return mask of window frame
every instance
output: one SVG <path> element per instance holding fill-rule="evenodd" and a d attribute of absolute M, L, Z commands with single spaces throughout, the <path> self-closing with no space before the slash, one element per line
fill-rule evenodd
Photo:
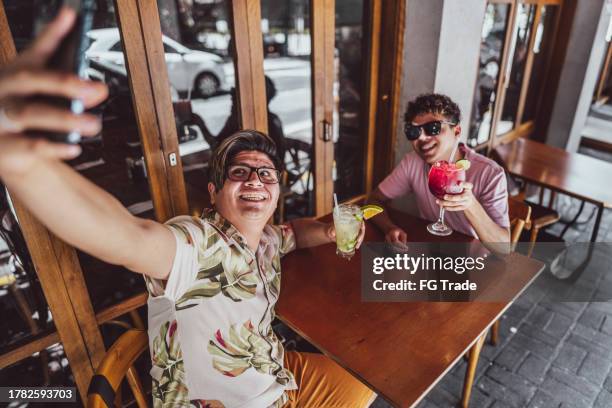
<path fill-rule="evenodd" d="M 557 45 L 557 40 L 560 24 L 563 0 L 489 0 L 486 4 L 507 4 L 511 6 L 503 47 L 500 72 L 495 88 L 496 96 L 488 139 L 474 147 L 475 150 L 488 154 L 499 144 L 507 143 L 519 137 L 529 137 L 535 130 L 535 120 L 523 122 L 525 104 L 531 78 L 534 59 L 533 47 L 535 42 L 537 29 L 541 19 L 543 6 L 555 6 L 559 7 L 554 23 L 551 47 L 545 65 L 545 72 L 549 72 L 551 68 L 553 51 Z M 506 96 L 507 82 L 511 73 L 514 51 L 514 45 L 517 39 L 517 17 L 519 4 L 535 5 L 536 9 L 534 18 L 530 29 L 528 53 L 523 69 L 523 75 L 520 90 L 516 116 L 512 130 L 497 136 L 497 128 L 500 122 Z M 543 85 L 538 91 L 536 109 L 540 110 L 545 87 Z"/>

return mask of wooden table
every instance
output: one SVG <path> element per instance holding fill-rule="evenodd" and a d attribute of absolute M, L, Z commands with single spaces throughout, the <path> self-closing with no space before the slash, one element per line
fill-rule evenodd
<path fill-rule="evenodd" d="M 409 407 L 418 403 L 421 399 L 489 328 L 509 306 L 512 302 L 486 303 L 409 302 L 366 303 L 361 301 L 361 263 L 359 251 L 349 262 L 335 255 L 335 245 L 331 244 L 314 248 L 295 251 L 284 258 L 282 264 L 283 273 L 281 294 L 276 310 L 279 317 L 294 330 L 383 397 L 396 406 Z M 436 237 L 425 231 L 428 222 L 409 215 L 392 212 L 394 221 L 410 232 L 409 236 L 416 242 L 465 242 L 473 239 L 455 232 L 450 237 Z M 516 274 L 512 279 L 517 288 L 515 298 L 536 278 L 543 268 L 542 263 L 513 253 L 508 259 Z M 370 223 L 366 232 L 366 241 L 383 242 L 383 234 Z"/>
<path fill-rule="evenodd" d="M 597 206 L 597 213 L 591 237 L 591 243 L 596 241 L 604 208 L 612 208 L 612 191 L 610 180 L 612 173 L 612 164 L 578 153 L 570 153 L 562 149 L 526 139 L 520 138 L 510 143 L 498 146 L 496 151 L 510 174 L 534 184 L 574 197 L 582 201 L 581 210 L 585 202 L 589 202 Z"/>

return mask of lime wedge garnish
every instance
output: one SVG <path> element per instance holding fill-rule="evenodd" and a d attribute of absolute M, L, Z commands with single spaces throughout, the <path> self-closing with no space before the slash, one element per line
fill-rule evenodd
<path fill-rule="evenodd" d="M 363 218 L 367 220 L 383 212 L 385 210 L 381 207 L 376 205 L 367 205 L 360 208 L 363 214 Z"/>
<path fill-rule="evenodd" d="M 460 167 L 464 169 L 466 171 L 470 168 L 471 164 L 469 160 L 465 159 L 461 159 L 463 160 L 460 160 L 455 163 L 456 167 Z"/>

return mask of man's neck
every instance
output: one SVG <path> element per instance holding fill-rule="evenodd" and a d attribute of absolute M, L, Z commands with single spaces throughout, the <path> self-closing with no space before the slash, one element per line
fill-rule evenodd
<path fill-rule="evenodd" d="M 259 228 L 258 230 L 254 230 L 254 228 L 245 228 L 241 229 L 240 227 L 236 226 L 237 230 L 244 236 L 245 240 L 246 238 L 247 246 L 256 254 L 263 231 L 263 228 Z"/>
<path fill-rule="evenodd" d="M 226 217 L 224 214 L 220 213 L 221 216 L 231 223 L 238 232 L 246 239 L 247 245 L 255 254 L 256 252 L 266 223 L 259 220 L 253 220 L 238 218 Z"/>

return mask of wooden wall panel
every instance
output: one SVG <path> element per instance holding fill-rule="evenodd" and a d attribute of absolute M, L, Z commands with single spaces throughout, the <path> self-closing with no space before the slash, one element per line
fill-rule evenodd
<path fill-rule="evenodd" d="M 333 93 L 333 87 L 335 76 L 334 48 L 335 44 L 335 0 L 311 0 L 311 34 L 312 50 L 311 59 L 312 67 L 311 84 L 312 94 L 313 142 L 313 151 L 315 190 L 315 215 L 319 216 L 331 212 L 333 207 L 332 202 L 334 187 L 332 172 L 334 157 L 333 134 L 333 112 L 334 108 Z"/>
<path fill-rule="evenodd" d="M 254 129 L 267 133 L 268 129 L 267 118 L 267 109 L 263 61 L 263 41 L 261 27 L 261 9 L 259 0 L 231 0 L 231 6 L 233 21 L 231 25 L 236 54 L 234 60 L 237 95 L 241 120 L 241 129 Z"/>
<path fill-rule="evenodd" d="M 154 103 L 156 124 L 162 148 L 164 152 L 164 171 L 168 197 L 172 210 L 172 216 L 188 214 L 188 204 L 179 149 L 177 130 L 170 91 L 168 74 L 164 51 L 159 14 L 156 1 L 152 0 L 139 0 L 138 5 L 139 17 L 148 68 L 148 73 Z M 171 164 L 169 158 L 171 154 L 176 154 L 177 160 L 176 165 Z M 149 102 L 143 99 L 143 103 Z M 166 221 L 161 219 L 157 221 Z"/>

